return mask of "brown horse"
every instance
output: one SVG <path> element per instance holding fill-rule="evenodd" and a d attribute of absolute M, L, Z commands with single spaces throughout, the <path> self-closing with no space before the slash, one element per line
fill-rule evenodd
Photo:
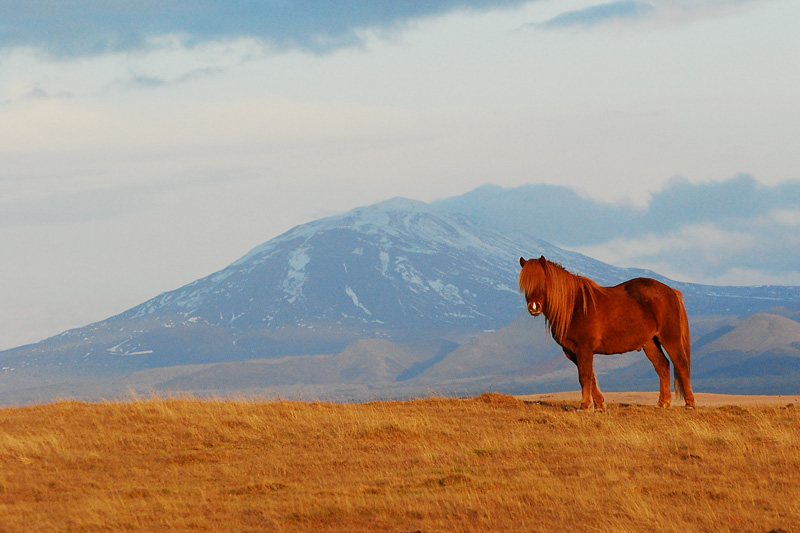
<path fill-rule="evenodd" d="M 606 409 L 604 399 L 598 387 L 593 368 L 594 354 L 617 354 L 642 349 L 655 368 L 660 380 L 659 407 L 670 407 L 671 395 L 669 374 L 670 366 L 664 349 L 673 363 L 676 393 L 685 399 L 686 407 L 695 407 L 695 402 L 690 383 L 690 339 L 688 322 L 681 293 L 656 280 L 645 278 L 636 278 L 612 287 L 602 287 L 589 278 L 572 274 L 558 264 L 548 261 L 542 256 L 537 260 L 520 258 L 521 271 L 519 279 L 520 290 L 525 294 L 529 313 L 534 316 L 544 314 L 553 338 L 562 348 L 566 356 L 577 366 L 582 392 L 581 410 L 590 410 L 593 406 L 600 410 Z"/>

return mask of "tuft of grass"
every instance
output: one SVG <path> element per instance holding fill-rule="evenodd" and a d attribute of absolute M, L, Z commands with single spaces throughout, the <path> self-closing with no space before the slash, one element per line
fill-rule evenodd
<path fill-rule="evenodd" d="M 800 410 L 769 407 L 737 407 L 660 410 L 643 406 L 611 404 L 605 414 L 586 414 L 564 404 L 525 403 L 516 398 L 492 393 L 469 399 L 430 398 L 411 401 L 340 404 L 279 401 L 261 402 L 156 397 L 128 402 L 85 403 L 71 402 L 0 410 L 0 531 L 212 530 L 217 531 L 517 531 L 585 530 L 600 531 L 792 531 L 800 521 Z"/>

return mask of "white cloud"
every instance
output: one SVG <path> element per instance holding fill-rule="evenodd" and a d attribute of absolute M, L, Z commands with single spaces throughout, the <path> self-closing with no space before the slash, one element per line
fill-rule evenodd
<path fill-rule="evenodd" d="M 699 252 L 706 255 L 706 261 L 717 262 L 718 252 L 733 247 L 739 250 L 752 246 L 752 236 L 746 233 L 725 231 L 710 223 L 697 225 L 685 226 L 666 234 L 649 234 L 632 239 L 618 238 L 599 244 L 574 248 L 574 250 L 601 260 L 625 266 L 638 266 L 666 253 L 684 253 L 688 251 Z"/>
<path fill-rule="evenodd" d="M 773 274 L 757 269 L 748 269 L 735 267 L 729 269 L 714 277 L 713 284 L 718 285 L 740 286 L 783 285 L 800 286 L 800 272 L 795 271 L 791 272 L 784 272 Z"/>
<path fill-rule="evenodd" d="M 576 28 L 587 29 L 606 29 L 610 27 L 617 30 L 622 27 L 637 28 L 672 27 L 688 24 L 705 19 L 715 19 L 735 14 L 744 8 L 756 4 L 756 0 L 694 0 L 690 1 L 676 0 L 624 0 L 601 2 L 596 1 L 563 3 L 558 5 L 569 10 L 552 13 L 541 22 L 533 25 L 534 27 L 552 29 Z"/>
<path fill-rule="evenodd" d="M 780 209 L 772 212 L 771 215 L 771 219 L 782 225 L 792 227 L 800 226 L 800 209 Z"/>
<path fill-rule="evenodd" d="M 793 239 L 782 233 L 774 234 L 774 225 L 758 227 L 758 222 L 750 225 L 753 229 L 732 230 L 722 227 L 724 223 L 710 223 L 682 226 L 678 229 L 664 234 L 649 234 L 631 239 L 617 238 L 607 242 L 589 246 L 575 247 L 571 249 L 609 263 L 621 266 L 649 269 L 678 281 L 716 285 L 800 285 L 800 270 L 797 265 L 800 258 L 800 239 Z M 781 258 L 782 247 L 788 255 Z"/>

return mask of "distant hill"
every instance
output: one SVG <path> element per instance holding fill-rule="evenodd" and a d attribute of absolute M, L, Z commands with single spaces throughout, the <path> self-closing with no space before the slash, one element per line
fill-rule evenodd
<path fill-rule="evenodd" d="M 713 347 L 725 341 L 717 325 L 736 323 L 744 316 L 781 306 L 790 315 L 800 309 L 800 287 L 716 287 L 673 282 L 653 272 L 620 268 L 557 247 L 532 235 L 499 228 L 449 207 L 397 198 L 299 226 L 257 247 L 223 270 L 147 301 L 119 315 L 30 345 L 0 352 L 0 402 L 50 397 L 54 394 L 119 395 L 129 390 L 206 390 L 311 391 L 321 397 L 334 393 L 361 397 L 438 390 L 462 390 L 472 392 L 481 387 L 561 387 L 574 384 L 574 373 L 545 331 L 544 322 L 527 316 L 517 286 L 518 258 L 544 256 L 608 286 L 641 275 L 659 278 L 682 291 L 698 339 Z M 635 354 L 614 358 L 598 358 L 598 370 L 613 375 L 637 360 Z M 755 338 L 746 331 L 737 335 Z"/>
<path fill-rule="evenodd" d="M 694 356 L 694 373 L 699 383 L 703 383 L 706 389 L 711 392 L 738 390 L 743 393 L 758 393 L 790 394 L 800 389 L 800 323 L 785 317 L 771 314 L 754 314 L 730 331 L 721 330 L 719 337 L 701 346 Z"/>
<path fill-rule="evenodd" d="M 556 356 L 564 359 L 563 352 L 550 337 L 543 320 L 535 320 L 526 313 L 517 318 L 506 327 L 494 332 L 484 332 L 454 349 L 422 376 L 421 382 L 432 383 L 439 383 L 451 380 L 460 380 L 513 375 L 524 371 L 531 366 Z"/>
<path fill-rule="evenodd" d="M 775 351 L 783 351 L 794 356 L 800 357 L 800 323 L 785 317 L 772 314 L 758 313 L 748 317 L 732 330 L 723 332 L 718 338 L 703 345 L 700 351 L 701 354 L 708 354 L 722 351 L 738 351 L 752 353 L 761 353 Z"/>

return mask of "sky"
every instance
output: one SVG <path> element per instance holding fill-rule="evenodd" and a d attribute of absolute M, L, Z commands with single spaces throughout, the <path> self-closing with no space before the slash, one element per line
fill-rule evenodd
<path fill-rule="evenodd" d="M 780 191 L 800 180 L 800 32 L 800 4 L 794 0 L 667 0 L 602 2 L 597 0 L 418 0 L 118 1 L 114 2 L 22 0 L 0 4 L 0 349 L 28 343 L 105 318 L 227 266 L 255 246 L 301 223 L 396 196 L 426 201 L 462 194 L 487 183 L 509 188 L 533 184 L 560 185 L 600 207 L 648 210 L 679 184 L 708 191 L 746 176 L 756 191 Z M 720 221 L 669 228 L 668 238 L 710 251 L 701 259 L 720 268 L 693 269 L 663 253 L 655 263 L 643 255 L 660 231 L 613 236 L 604 241 L 572 243 L 572 247 L 621 266 L 662 266 L 675 279 L 708 283 L 800 283 L 792 266 L 768 272 L 758 264 L 723 269 L 742 238 L 758 239 L 745 228 L 719 233 Z M 790 237 L 800 225 L 800 208 L 786 205 L 767 213 Z"/>

